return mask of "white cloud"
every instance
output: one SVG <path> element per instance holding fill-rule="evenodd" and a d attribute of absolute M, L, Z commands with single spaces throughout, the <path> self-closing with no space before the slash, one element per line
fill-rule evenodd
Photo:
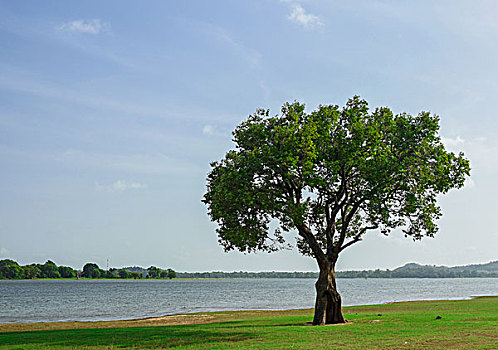
<path fill-rule="evenodd" d="M 303 26 L 308 29 L 323 25 L 319 17 L 309 13 L 307 13 L 305 9 L 299 4 L 295 4 L 290 15 L 287 18 L 292 21 Z"/>
<path fill-rule="evenodd" d="M 464 145 L 465 141 L 462 137 L 458 136 L 455 138 L 448 138 L 442 137 L 442 141 L 445 146 L 451 148 L 460 146 Z"/>
<path fill-rule="evenodd" d="M 215 132 L 215 127 L 211 125 L 205 125 L 202 132 L 204 133 L 202 134 L 209 135 L 213 135 Z"/>
<path fill-rule="evenodd" d="M 204 135 L 211 136 L 217 136 L 226 137 L 230 136 L 231 133 L 226 128 L 215 126 L 211 124 L 205 124 L 203 128 L 202 132 Z"/>
<path fill-rule="evenodd" d="M 84 33 L 96 35 L 100 34 L 100 33 L 109 31 L 110 25 L 107 23 L 103 22 L 99 19 L 94 19 L 92 20 L 77 20 L 65 23 L 59 27 L 60 30 L 65 31 Z"/>
<path fill-rule="evenodd" d="M 101 185 L 97 183 L 96 186 L 97 190 L 101 191 L 114 192 L 121 192 L 129 190 L 137 190 L 146 189 L 148 186 L 145 184 L 140 183 L 136 182 L 127 182 L 123 180 L 119 180 L 109 185 Z"/>

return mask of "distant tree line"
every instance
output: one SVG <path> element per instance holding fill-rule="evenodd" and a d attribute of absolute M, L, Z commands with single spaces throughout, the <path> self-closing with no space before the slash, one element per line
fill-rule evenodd
<path fill-rule="evenodd" d="M 75 270 L 68 266 L 58 266 L 53 262 L 49 260 L 43 264 L 33 264 L 21 266 L 15 261 L 8 259 L 0 260 L 0 279 L 24 279 L 47 278 L 73 278 L 108 279 L 149 279 L 196 278 L 317 278 L 318 272 L 242 272 L 224 272 L 220 271 L 210 272 L 177 272 L 172 269 L 161 269 L 152 265 L 147 269 L 137 266 L 120 268 L 101 269 L 96 263 L 86 263 L 81 271 Z M 393 270 L 337 271 L 335 277 L 342 278 L 447 278 L 498 277 L 498 260 L 485 264 L 452 267 L 421 265 L 410 263 Z"/>
<path fill-rule="evenodd" d="M 460 278 L 483 277 L 498 277 L 498 261 L 485 264 L 452 267 L 421 265 L 410 263 L 405 265 L 394 270 L 379 270 L 347 271 L 340 271 L 336 272 L 336 277 L 341 278 Z M 196 272 L 192 273 L 184 272 L 180 272 L 177 274 L 179 278 L 317 278 L 318 272 L 241 272 L 218 272 Z"/>
<path fill-rule="evenodd" d="M 274 272 L 276 271 L 268 272 L 245 272 L 241 271 L 237 272 L 226 272 L 217 271 L 213 272 L 178 272 L 177 275 L 178 278 L 315 278 L 319 274 L 315 272 Z"/>
<path fill-rule="evenodd" d="M 32 264 L 21 266 L 16 261 L 9 259 L 4 259 L 0 261 L 0 279 L 29 279 L 48 278 L 52 279 L 65 278 L 81 278 L 79 277 L 94 279 L 136 279 L 149 278 L 153 279 L 166 278 L 171 279 L 176 277 L 176 272 L 172 269 L 168 269 L 164 270 L 154 266 L 151 266 L 147 269 L 136 267 L 129 269 L 136 269 L 132 272 L 126 268 L 111 268 L 108 270 L 104 270 L 94 263 L 86 263 L 81 271 L 75 270 L 68 266 L 58 266 L 53 262 L 49 260 L 43 264 Z"/>
<path fill-rule="evenodd" d="M 69 266 L 58 266 L 50 260 L 43 264 L 32 264 L 21 266 L 15 261 L 9 259 L 0 260 L 0 279 L 22 279 L 45 278 L 75 278 L 77 272 Z"/>
<path fill-rule="evenodd" d="M 345 271 L 337 272 L 337 277 L 344 278 L 455 278 L 498 277 L 498 261 L 485 264 L 450 267 L 441 266 L 421 265 L 413 263 L 410 263 L 393 270 L 379 270 Z"/>
<path fill-rule="evenodd" d="M 435 269 L 415 269 L 411 270 L 398 271 L 382 270 L 374 270 L 352 271 L 344 271 L 336 273 L 337 277 L 342 278 L 462 278 L 485 277 L 498 277 L 498 273 L 477 271 L 447 271 Z"/>

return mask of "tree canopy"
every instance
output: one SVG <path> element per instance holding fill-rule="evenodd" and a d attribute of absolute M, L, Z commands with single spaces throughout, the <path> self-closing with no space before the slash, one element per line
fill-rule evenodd
<path fill-rule="evenodd" d="M 416 241 L 425 236 L 433 237 L 437 230 L 436 220 L 442 215 L 437 202 L 437 196 L 464 185 L 465 176 L 470 174 L 469 162 L 461 153 L 457 155 L 446 150 L 439 135 L 439 117 L 424 111 L 415 116 L 406 113 L 396 114 L 386 107 L 369 110 L 367 102 L 356 96 L 348 100 L 344 109 L 336 105 L 319 106 L 317 110 L 307 113 L 304 104 L 297 102 L 284 104 L 280 115 L 270 117 L 269 110 L 260 109 L 237 127 L 232 135 L 236 148 L 228 152 L 222 160 L 211 164 L 212 168 L 207 177 L 207 190 L 203 199 L 212 220 L 218 223 L 217 231 L 220 243 L 226 251 L 236 249 L 243 252 L 262 250 L 271 252 L 288 246 L 284 232 L 297 231 L 297 247 L 302 254 L 314 256 L 321 271 L 316 286 L 317 291 L 314 324 L 335 323 L 344 322 L 340 309 L 341 300 L 335 285 L 335 265 L 341 251 L 362 239 L 363 235 L 372 230 L 379 230 L 386 235 L 398 228 Z"/>
<path fill-rule="evenodd" d="M 413 116 L 405 113 L 394 115 L 389 108 L 378 108 L 369 113 L 368 103 L 355 95 L 342 110 L 336 105 L 322 106 L 310 113 L 305 113 L 305 106 L 297 102 L 284 104 L 281 116 L 269 117 L 269 111 L 260 109 L 237 127 L 233 133 L 236 149 L 228 152 L 223 160 L 212 163 L 212 169 L 208 176 L 207 190 L 203 201 L 207 204 L 211 218 L 219 224 L 217 231 L 221 245 L 227 250 L 237 249 L 245 253 L 258 250 L 273 251 L 283 247 L 284 239 L 281 231 L 298 230 L 298 248 L 302 253 L 317 256 L 340 251 L 360 240 L 368 230 L 379 229 L 386 234 L 396 228 L 402 228 L 405 235 L 417 239 L 435 234 L 437 230 L 436 221 L 442 214 L 436 202 L 437 195 L 463 186 L 465 175 L 469 175 L 469 162 L 462 156 L 447 152 L 439 136 L 439 117 L 426 112 Z M 274 219 L 278 220 L 278 225 L 270 225 Z"/>

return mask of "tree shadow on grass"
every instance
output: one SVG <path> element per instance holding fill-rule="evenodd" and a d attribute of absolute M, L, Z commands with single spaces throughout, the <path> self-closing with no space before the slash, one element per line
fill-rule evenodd
<path fill-rule="evenodd" d="M 70 347 L 74 348 L 96 346 L 123 348 L 171 348 L 188 345 L 214 344 L 220 342 L 237 342 L 251 339 L 258 336 L 254 333 L 237 331 L 237 329 L 229 327 L 221 328 L 206 328 L 201 325 L 181 326 L 122 328 L 98 329 L 53 330 L 45 331 L 15 332 L 0 333 L 0 349 L 25 347 L 34 348 L 53 348 Z"/>

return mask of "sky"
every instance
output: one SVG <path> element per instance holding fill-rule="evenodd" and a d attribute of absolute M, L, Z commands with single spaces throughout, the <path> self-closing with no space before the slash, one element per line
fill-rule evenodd
<path fill-rule="evenodd" d="M 337 270 L 394 268 L 409 262 L 452 266 L 498 260 L 498 229 L 496 225 L 498 189 L 498 64 L 498 1 L 332 1 L 328 0 L 178 1 L 0 1 L 0 259 L 11 258 L 22 264 L 52 262 L 80 269 L 87 261 L 110 267 L 153 265 L 183 271 L 317 271 L 313 258 L 300 256 L 296 249 L 272 253 L 243 254 L 236 252 L 225 253 L 217 242 L 216 225 L 210 221 L 202 199 L 211 162 L 222 158 L 233 146 L 230 132 L 258 108 L 269 108 L 272 115 L 278 114 L 283 103 L 296 100 L 305 103 L 309 112 L 321 104 L 344 105 L 348 98 L 359 94 L 373 108 L 386 105 L 396 113 L 428 111 L 441 117 L 441 135 L 446 146 L 453 152 L 463 151 L 471 161 L 472 172 L 463 189 L 453 190 L 438 199 L 443 211 L 438 236 L 413 243 L 397 231 L 386 237 L 374 231 L 341 254 Z"/>

